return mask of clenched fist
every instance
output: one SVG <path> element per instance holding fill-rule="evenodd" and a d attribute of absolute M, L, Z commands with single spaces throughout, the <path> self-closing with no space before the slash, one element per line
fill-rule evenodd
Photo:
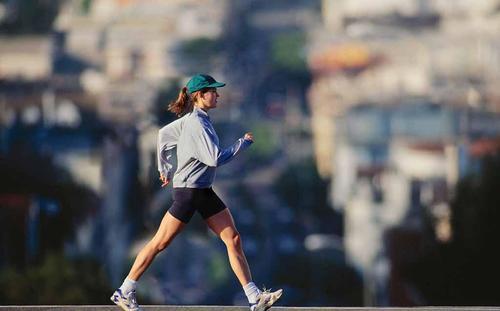
<path fill-rule="evenodd" d="M 253 134 L 251 132 L 247 132 L 246 134 L 245 132 L 244 139 L 250 141 L 252 141 L 253 143 L 254 139 Z"/>

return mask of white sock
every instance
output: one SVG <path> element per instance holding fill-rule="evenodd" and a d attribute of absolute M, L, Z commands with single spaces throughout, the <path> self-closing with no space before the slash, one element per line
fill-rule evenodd
<path fill-rule="evenodd" d="M 257 287 L 254 282 L 251 282 L 246 285 L 243 288 L 244 291 L 250 304 L 253 304 L 257 302 L 257 297 L 260 293 L 260 291 Z"/>
<path fill-rule="evenodd" d="M 128 278 L 126 278 L 120 288 L 121 291 L 125 296 L 132 291 L 136 289 L 137 284 L 136 284 L 137 282 Z"/>

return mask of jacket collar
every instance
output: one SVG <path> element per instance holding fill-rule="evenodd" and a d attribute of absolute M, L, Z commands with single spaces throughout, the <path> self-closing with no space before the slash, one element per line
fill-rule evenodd
<path fill-rule="evenodd" d="M 198 115 L 200 115 L 205 117 L 209 117 L 207 112 L 202 109 L 195 106 L 194 105 L 193 112 L 194 112 Z"/>

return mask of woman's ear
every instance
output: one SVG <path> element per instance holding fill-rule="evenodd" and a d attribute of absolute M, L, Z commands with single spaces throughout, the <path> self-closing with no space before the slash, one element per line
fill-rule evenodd
<path fill-rule="evenodd" d="M 198 91 L 194 93 L 193 98 L 193 102 L 195 102 L 199 99 L 205 99 L 204 97 L 204 93 L 200 91 Z"/>

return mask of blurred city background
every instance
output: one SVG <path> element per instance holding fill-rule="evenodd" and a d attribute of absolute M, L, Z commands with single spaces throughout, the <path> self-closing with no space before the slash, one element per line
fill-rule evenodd
<path fill-rule="evenodd" d="M 0 304 L 107 304 L 112 291 L 121 284 L 141 246 L 152 237 L 172 200 L 170 187 L 161 189 L 156 166 L 156 141 L 158 129 L 175 118 L 164 109 L 193 73 L 207 73 L 228 84 L 221 91 L 220 107 L 210 113 L 223 145 L 227 146 L 246 131 L 253 131 L 256 141 L 250 149 L 219 170 L 214 187 L 232 211 L 257 285 L 285 289 L 281 305 L 315 306 L 500 305 L 500 15 L 500 0 L 135 0 L 0 0 Z M 140 304 L 246 304 L 246 299 L 229 266 L 223 243 L 210 233 L 198 215 L 155 262 L 139 282 Z"/>

